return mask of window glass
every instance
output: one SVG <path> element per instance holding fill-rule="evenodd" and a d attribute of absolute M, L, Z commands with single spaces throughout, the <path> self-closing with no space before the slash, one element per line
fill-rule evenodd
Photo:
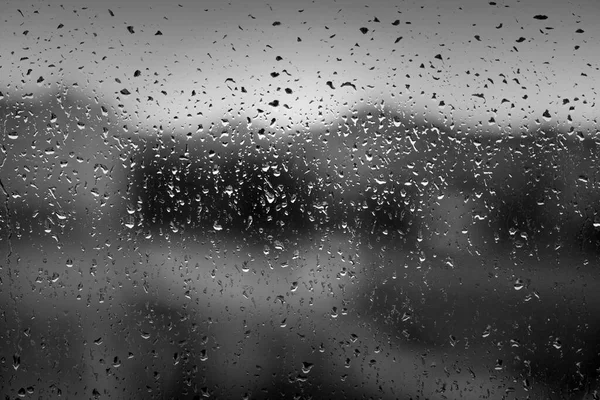
<path fill-rule="evenodd" d="M 340 2 L 125 2 L 5 2 L 0 19 L 0 392 L 7 398 L 257 398 L 597 399 L 600 395 L 600 299 L 598 261 L 600 250 L 600 139 L 597 126 L 599 32 L 597 3 L 590 1 L 545 3 L 505 1 Z"/>

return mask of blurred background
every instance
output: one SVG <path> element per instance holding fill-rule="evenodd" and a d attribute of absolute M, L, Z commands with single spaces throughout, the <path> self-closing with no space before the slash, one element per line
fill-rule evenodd
<path fill-rule="evenodd" d="M 78 2 L 4 3 L 1 16 L 0 93 L 0 393 L 6 398 L 116 398 L 139 399 L 213 398 L 592 399 L 599 398 L 600 348 L 600 299 L 598 261 L 600 238 L 599 142 L 595 99 L 598 74 L 598 8 L 594 2 L 560 3 L 451 1 L 443 2 L 343 2 L 243 3 Z"/>

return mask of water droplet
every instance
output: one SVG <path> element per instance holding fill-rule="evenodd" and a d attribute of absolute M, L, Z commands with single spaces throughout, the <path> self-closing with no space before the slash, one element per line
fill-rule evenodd
<path fill-rule="evenodd" d="M 449 340 L 452 347 L 454 347 L 457 343 L 458 341 L 456 337 L 452 335 L 450 335 Z"/>
<path fill-rule="evenodd" d="M 517 279 L 514 284 L 514 289 L 518 291 L 519 290 L 520 290 L 524 287 L 524 283 L 522 279 Z"/>
<path fill-rule="evenodd" d="M 302 365 L 302 371 L 304 374 L 308 374 L 314 366 L 314 364 L 307 362 L 303 362 Z"/>
<path fill-rule="evenodd" d="M 19 369 L 21 361 L 20 356 L 16 354 L 14 355 L 13 356 L 13 367 L 15 371 Z"/>
<path fill-rule="evenodd" d="M 504 362 L 500 359 L 499 358 L 496 362 L 495 370 L 499 371 L 503 369 L 502 365 L 503 363 Z"/>
<path fill-rule="evenodd" d="M 133 229 L 135 225 L 135 221 L 134 217 L 130 215 L 131 216 L 128 216 L 126 221 L 123 225 L 129 229 Z"/>
<path fill-rule="evenodd" d="M 248 272 L 250 269 L 248 265 L 248 261 L 244 261 L 242 264 L 242 271 L 244 272 Z"/>
<path fill-rule="evenodd" d="M 275 200 L 275 196 L 271 193 L 269 191 L 265 190 L 265 196 L 269 204 L 272 204 Z"/>
<path fill-rule="evenodd" d="M 454 268 L 454 261 L 451 257 L 447 257 L 445 260 L 445 263 L 448 267 L 453 268 Z"/>
<path fill-rule="evenodd" d="M 206 349 L 202 349 L 200 352 L 200 359 L 201 361 L 205 361 L 208 360 L 207 350 Z"/>
<path fill-rule="evenodd" d="M 489 336 L 491 332 L 491 327 L 492 326 L 488 325 L 482 334 L 482 338 L 483 336 L 484 338 Z"/>
<path fill-rule="evenodd" d="M 546 109 L 544 113 L 543 112 L 543 116 L 544 120 L 548 122 L 552 120 L 551 114 L 550 114 L 549 110 Z"/>

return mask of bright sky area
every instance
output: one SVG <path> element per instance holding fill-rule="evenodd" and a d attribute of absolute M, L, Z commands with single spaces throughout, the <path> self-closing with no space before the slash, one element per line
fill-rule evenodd
<path fill-rule="evenodd" d="M 424 114 L 433 119 L 453 118 L 459 123 L 518 127 L 549 115 L 545 122 L 568 124 L 569 114 L 574 126 L 595 126 L 600 42 L 599 8 L 594 0 L 577 2 L 495 1 L 370 1 L 362 4 L 354 1 L 303 1 L 266 3 L 254 0 L 227 3 L 219 1 L 66 1 L 58 3 L 10 1 L 3 6 L 0 28 L 0 90 L 6 96 L 20 99 L 24 94 L 55 90 L 58 84 L 94 91 L 99 100 L 113 105 L 121 104 L 133 120 L 149 126 L 159 124 L 187 129 L 211 121 L 238 116 L 260 124 L 265 123 L 283 129 L 330 121 L 362 104 L 384 101 L 390 109 Z"/>

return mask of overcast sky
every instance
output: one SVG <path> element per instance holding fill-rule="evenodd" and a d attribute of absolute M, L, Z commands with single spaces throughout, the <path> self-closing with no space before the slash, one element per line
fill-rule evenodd
<path fill-rule="evenodd" d="M 324 1 L 264 2 L 251 0 L 226 4 L 220 1 L 96 1 L 32 2 L 14 1 L 5 3 L 1 14 L 0 91 L 11 97 L 56 87 L 57 82 L 96 91 L 98 98 L 111 104 L 123 103 L 129 114 L 149 124 L 186 126 L 230 117 L 227 113 L 269 122 L 275 117 L 274 127 L 312 124 L 322 118 L 330 120 L 362 103 L 383 101 L 391 109 L 423 113 L 432 118 L 450 117 L 472 125 L 481 121 L 487 126 L 492 118 L 503 127 L 510 122 L 515 126 L 540 118 L 547 109 L 552 122 L 566 123 L 569 113 L 575 126 L 596 118 L 600 52 L 600 26 L 597 22 L 599 6 L 595 0 L 574 2 L 460 1 Z"/>

